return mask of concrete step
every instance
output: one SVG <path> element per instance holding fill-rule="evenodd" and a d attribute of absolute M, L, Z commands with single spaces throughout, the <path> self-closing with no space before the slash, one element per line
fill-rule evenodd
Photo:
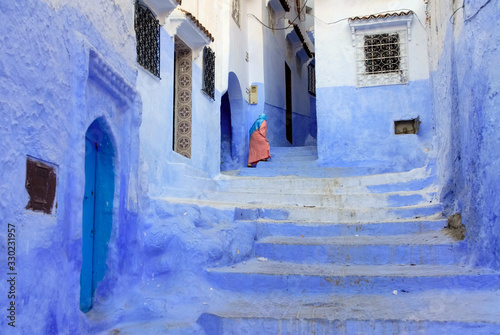
<path fill-rule="evenodd" d="M 371 208 L 358 209 L 356 208 L 339 208 L 308 206 L 295 206 L 268 204 L 264 206 L 261 204 L 252 204 L 239 202 L 223 202 L 192 198 L 163 197 L 161 198 L 154 198 L 156 201 L 165 202 L 171 205 L 195 206 L 209 208 L 213 211 L 220 211 L 233 212 L 233 220 L 276 220 L 300 223 L 305 222 L 341 222 L 346 224 L 383 222 L 410 219 L 418 219 L 431 216 L 435 219 L 441 218 L 442 204 L 436 203 L 414 206 Z"/>
<path fill-rule="evenodd" d="M 419 191 L 414 191 L 383 193 L 332 194 L 324 189 L 320 189 L 315 193 L 299 193 L 293 194 L 285 193 L 286 189 L 281 193 L 271 193 L 229 192 L 225 191 L 221 192 L 212 192 L 207 194 L 208 200 L 219 201 L 236 201 L 245 203 L 264 204 L 272 203 L 278 205 L 314 206 L 318 207 L 351 208 L 395 207 L 419 205 L 434 203 L 437 201 L 437 195 L 434 189 Z"/>
<path fill-rule="evenodd" d="M 252 220 L 263 219 L 282 220 L 298 222 L 310 222 L 314 221 L 323 222 L 332 222 L 357 223 L 378 222 L 405 219 L 416 219 L 433 215 L 439 215 L 442 211 L 442 205 L 438 203 L 425 205 L 396 207 L 370 208 L 340 208 L 305 206 L 273 206 L 259 207 L 258 204 L 251 207 L 249 205 L 236 208 L 235 213 L 235 219 L 240 220 Z"/>
<path fill-rule="evenodd" d="M 258 164 L 256 168 L 244 168 L 235 172 L 231 172 L 241 176 L 271 177 L 282 176 L 295 176 L 317 178 L 334 178 L 370 175 L 393 172 L 393 167 L 387 167 L 381 168 L 365 167 L 342 168 L 332 167 L 319 167 L 315 164 L 311 164 L 311 162 L 305 162 L 305 164 L 299 164 L 296 166 L 291 166 L 268 168 L 262 168 L 263 164 L 267 164 L 263 162 Z"/>
<path fill-rule="evenodd" d="M 425 167 L 404 172 L 371 174 L 364 173 L 371 169 L 360 168 L 358 172 L 353 174 L 357 168 L 318 168 L 311 171 L 304 176 L 278 175 L 272 176 L 268 176 L 258 173 L 254 176 L 242 176 L 233 171 L 220 174 L 216 179 L 219 191 L 235 191 L 253 188 L 262 192 L 283 190 L 284 193 L 289 192 L 300 192 L 311 193 L 321 190 L 326 190 L 332 193 L 339 188 L 343 193 L 358 192 L 361 190 L 367 190 L 376 193 L 419 190 L 429 186 L 432 182 L 433 178 L 429 171 Z M 330 171 L 331 175 L 325 177 L 326 171 Z M 351 187 L 354 191 L 345 191 L 342 189 L 350 189 Z M 255 169 L 248 168 L 248 170 L 259 170 Z"/>
<path fill-rule="evenodd" d="M 370 235 L 381 235 L 390 234 L 395 235 L 420 233 L 439 230 L 446 226 L 447 222 L 441 218 L 436 218 L 431 216 L 414 220 L 406 220 L 358 223 L 332 222 L 303 222 L 299 223 L 287 221 L 273 220 L 259 220 L 253 221 L 257 228 L 258 238 L 269 236 L 280 235 L 288 236 L 303 237 L 352 236 L 357 235 L 361 236 Z"/>
<path fill-rule="evenodd" d="M 314 264 L 327 263 L 349 265 L 419 264 L 449 265 L 459 263 L 460 259 L 457 252 L 465 248 L 464 242 L 458 243 L 440 231 L 431 231 L 429 232 L 409 235 L 363 236 L 305 237 L 277 236 L 270 236 L 260 239 L 255 245 L 255 252 L 256 256 L 264 257 L 274 261 L 303 263 Z"/>
<path fill-rule="evenodd" d="M 214 307 L 197 320 L 207 334 L 215 335 L 234 334 L 276 334 L 280 335 L 291 334 L 303 335 L 316 334 L 366 334 L 375 335 L 398 334 L 462 334 L 473 335 L 500 334 L 500 292 L 488 291 L 432 291 L 417 292 L 400 292 L 396 295 L 325 295 L 317 296 L 300 294 L 294 295 L 262 295 L 243 296 L 223 307 Z"/>
<path fill-rule="evenodd" d="M 317 148 L 316 146 L 312 146 L 280 147 L 273 147 L 275 146 L 271 147 L 271 156 L 274 157 L 291 157 L 307 155 L 313 155 L 317 156 Z"/>
<path fill-rule="evenodd" d="M 389 294 L 395 290 L 415 293 L 433 289 L 437 287 L 473 290 L 500 290 L 500 273 L 487 269 L 480 269 L 456 265 L 355 265 L 351 266 L 332 264 L 303 264 L 273 261 L 260 261 L 256 258 L 251 260 L 231 266 L 207 269 L 207 273 L 211 281 L 222 289 L 240 292 L 269 292 L 278 291 L 293 294 L 303 293 L 318 294 Z"/>

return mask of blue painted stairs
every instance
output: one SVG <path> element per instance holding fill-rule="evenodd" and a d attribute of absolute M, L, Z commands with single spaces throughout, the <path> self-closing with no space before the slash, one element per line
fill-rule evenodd
<path fill-rule="evenodd" d="M 383 169 L 365 168 L 323 168 L 316 165 L 316 149 L 312 147 L 296 148 L 273 148 L 271 161 L 259 163 L 256 169 L 249 168 L 222 174 L 217 180 L 217 189 L 193 201 L 210 206 L 235 206 L 235 224 L 254 224 L 257 232 L 252 258 L 234 265 L 207 269 L 207 277 L 228 302 L 206 310 L 197 321 L 207 334 L 500 334 L 500 274 L 490 270 L 470 267 L 462 261 L 466 246 L 464 241 L 456 242 L 443 231 L 446 221 L 441 215 L 442 207 L 438 201 L 431 171 L 426 167 L 404 172 L 391 172 Z"/>

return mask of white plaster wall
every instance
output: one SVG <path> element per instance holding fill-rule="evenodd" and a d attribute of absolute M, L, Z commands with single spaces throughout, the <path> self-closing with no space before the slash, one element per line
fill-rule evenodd
<path fill-rule="evenodd" d="M 427 34 L 425 28 L 425 3 L 421 0 L 411 0 L 397 1 L 375 0 L 370 1 L 356 0 L 349 1 L 335 0 L 315 0 L 315 23 L 317 88 L 337 86 L 356 86 L 355 57 L 355 49 L 352 45 L 352 36 L 348 21 L 349 17 L 362 16 L 390 11 L 397 12 L 411 10 L 415 13 L 411 26 L 411 41 L 408 41 L 409 71 L 409 80 L 414 81 L 429 78 L 428 54 L 427 49 Z"/>

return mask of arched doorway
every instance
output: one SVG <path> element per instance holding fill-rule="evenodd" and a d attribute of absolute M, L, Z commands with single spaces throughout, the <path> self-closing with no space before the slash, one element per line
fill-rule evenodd
<path fill-rule="evenodd" d="M 243 97 L 239 80 L 234 72 L 230 72 L 228 79 L 228 91 L 222 96 L 221 105 L 221 171 L 235 169 L 239 169 L 246 165 L 248 153 L 248 137 L 246 109 L 246 103 Z"/>
<path fill-rule="evenodd" d="M 106 259 L 111 232 L 113 217 L 114 181 L 115 177 L 114 168 L 114 148 L 110 137 L 98 118 L 89 127 L 85 136 L 85 189 L 83 203 L 82 232 L 82 265 L 80 281 L 80 308 L 83 312 L 87 312 L 92 308 L 94 293 L 98 282 L 103 279 L 106 271 Z"/>
<path fill-rule="evenodd" d="M 231 170 L 235 168 L 233 163 L 232 146 L 232 138 L 231 115 L 231 110 L 229 98 L 229 94 L 227 91 L 221 98 L 220 116 L 221 136 L 221 161 L 220 170 L 222 171 Z"/>

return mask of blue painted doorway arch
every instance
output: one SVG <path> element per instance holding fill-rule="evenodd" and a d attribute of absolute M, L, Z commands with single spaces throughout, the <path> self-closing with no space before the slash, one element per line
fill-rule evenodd
<path fill-rule="evenodd" d="M 101 124 L 100 120 L 95 120 L 88 128 L 85 138 L 85 187 L 83 203 L 82 232 L 82 265 L 80 281 L 80 310 L 87 312 L 93 307 L 94 293 L 98 282 L 102 281 L 106 272 L 106 261 L 109 241 L 111 233 L 113 216 L 114 182 L 115 177 L 114 166 L 114 149 L 110 137 Z"/>

